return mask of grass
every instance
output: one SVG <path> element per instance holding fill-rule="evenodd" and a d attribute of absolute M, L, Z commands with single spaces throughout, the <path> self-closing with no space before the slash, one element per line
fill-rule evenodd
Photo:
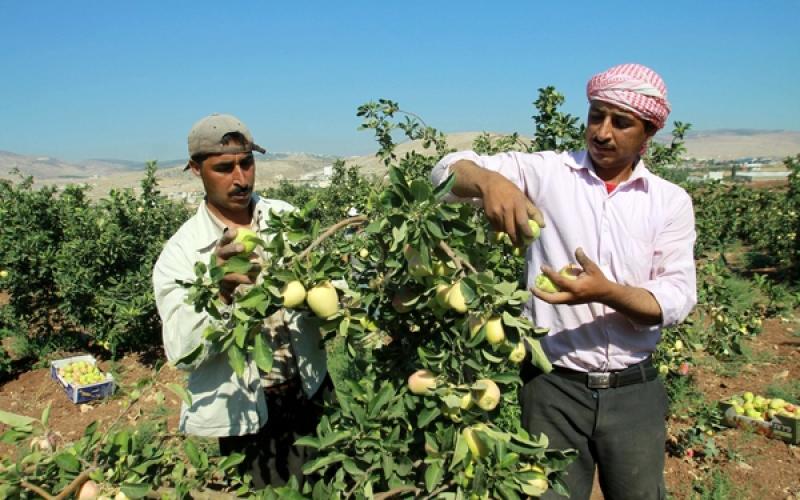
<path fill-rule="evenodd" d="M 783 399 L 788 402 L 796 403 L 800 403 L 800 380 L 794 380 L 781 383 L 775 383 L 768 386 L 765 392 L 768 397 L 773 398 L 778 398 Z"/>
<path fill-rule="evenodd" d="M 742 491 L 742 485 L 736 485 L 727 473 L 716 468 L 711 470 L 709 474 L 702 479 L 695 483 L 694 488 L 695 495 L 692 497 L 701 500 L 736 500 L 749 498 L 746 491 Z"/>

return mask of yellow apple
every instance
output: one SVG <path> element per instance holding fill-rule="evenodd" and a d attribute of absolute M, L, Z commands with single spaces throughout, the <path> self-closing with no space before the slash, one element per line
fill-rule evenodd
<path fill-rule="evenodd" d="M 413 394 L 422 395 L 429 395 L 436 386 L 436 376 L 431 372 L 425 369 L 421 369 L 411 374 L 408 379 L 408 385 L 409 389 Z"/>
<path fill-rule="evenodd" d="M 80 488 L 77 496 L 78 500 L 94 500 L 99 496 L 101 492 L 99 487 L 95 481 L 91 480 L 87 480 Z"/>
<path fill-rule="evenodd" d="M 305 300 L 306 296 L 306 292 L 305 288 L 301 282 L 296 279 L 285 284 L 281 292 L 281 294 L 283 301 L 283 306 L 287 308 L 295 308 L 301 306 Z"/>
<path fill-rule="evenodd" d="M 505 334 L 501 318 L 498 315 L 489 319 L 486 324 L 486 338 L 490 345 L 496 345 L 505 341 Z"/>
<path fill-rule="evenodd" d="M 238 228 L 233 243 L 239 243 L 243 245 L 243 249 L 242 254 L 249 254 L 253 252 L 259 241 L 260 241 L 256 232 L 246 228 Z"/>
<path fill-rule="evenodd" d="M 309 306 L 316 315 L 322 319 L 326 319 L 337 313 L 339 309 L 338 296 L 336 290 L 329 281 L 325 281 L 312 288 L 307 292 L 307 302 Z"/>
<path fill-rule="evenodd" d="M 442 283 L 436 286 L 435 290 L 435 298 L 436 304 L 445 309 L 449 308 L 449 305 L 447 301 L 447 295 L 451 287 L 452 286 Z"/>
<path fill-rule="evenodd" d="M 540 290 L 545 292 L 552 293 L 556 293 L 560 290 L 547 275 L 543 274 L 539 274 L 535 280 L 535 287 Z"/>
<path fill-rule="evenodd" d="M 463 313 L 467 312 L 468 308 L 466 303 L 465 298 L 461 290 L 460 282 L 456 282 L 450 289 L 447 293 L 446 298 L 449 307 L 458 312 Z"/>
<path fill-rule="evenodd" d="M 474 314 L 471 314 L 468 319 L 468 327 L 470 334 L 470 338 L 474 337 L 483 327 L 486 323 L 486 319 L 482 316 Z"/>
<path fill-rule="evenodd" d="M 509 355 L 509 361 L 516 364 L 520 363 L 525 359 L 526 351 L 524 342 L 520 341 L 513 349 Z"/>
<path fill-rule="evenodd" d="M 460 404 L 460 408 L 463 410 L 468 410 L 472 408 L 474 404 L 474 402 L 471 394 L 469 393 L 465 393 L 461 398 Z"/>
<path fill-rule="evenodd" d="M 366 248 L 362 248 L 359 252 L 359 256 L 363 259 L 367 258 L 369 255 L 369 250 Z"/>
<path fill-rule="evenodd" d="M 490 379 L 479 379 L 476 383 L 483 383 L 486 389 L 475 391 L 473 398 L 478 406 L 485 411 L 493 411 L 498 405 L 501 398 L 501 393 L 496 383 Z"/>
<path fill-rule="evenodd" d="M 528 236 L 523 233 L 521 234 L 522 240 L 525 246 L 528 246 L 539 238 L 541 231 L 539 224 L 533 219 L 528 220 L 528 225 L 532 233 L 532 236 Z"/>

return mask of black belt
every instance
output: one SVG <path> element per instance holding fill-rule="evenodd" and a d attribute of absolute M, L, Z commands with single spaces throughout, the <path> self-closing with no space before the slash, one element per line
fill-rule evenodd
<path fill-rule="evenodd" d="M 553 369 L 552 373 L 560 377 L 581 382 L 585 384 L 588 388 L 595 389 L 615 388 L 654 380 L 658 375 L 658 371 L 653 365 L 652 360 L 649 356 L 646 360 L 622 370 L 613 372 L 582 372 L 556 366 Z"/>

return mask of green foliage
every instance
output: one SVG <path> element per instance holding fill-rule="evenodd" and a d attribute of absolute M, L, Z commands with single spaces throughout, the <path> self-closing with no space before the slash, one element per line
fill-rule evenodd
<path fill-rule="evenodd" d="M 53 186 L 35 190 L 30 177 L 15 184 L 8 181 L 0 181 L 0 243 L 8 250 L 0 256 L 0 267 L 9 273 L 0 285 L 9 295 L 9 304 L 2 307 L 0 326 L 39 350 L 38 355 L 52 349 L 71 349 L 92 342 L 103 345 L 110 351 L 158 343 L 160 328 L 150 284 L 152 267 L 164 242 L 189 215 L 186 209 L 169 201 L 157 191 L 155 178 L 156 166 L 154 162 L 148 164 L 142 184 L 142 194 L 137 196 L 131 190 L 113 191 L 96 205 L 88 201 L 85 187 L 69 186 L 59 193 Z"/>

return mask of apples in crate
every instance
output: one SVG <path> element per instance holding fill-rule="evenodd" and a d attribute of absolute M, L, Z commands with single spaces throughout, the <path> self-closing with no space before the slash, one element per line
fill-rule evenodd
<path fill-rule="evenodd" d="M 76 361 L 70 363 L 59 369 L 59 374 L 64 381 L 74 385 L 88 385 L 105 381 L 106 377 L 95 364 L 85 361 Z"/>

